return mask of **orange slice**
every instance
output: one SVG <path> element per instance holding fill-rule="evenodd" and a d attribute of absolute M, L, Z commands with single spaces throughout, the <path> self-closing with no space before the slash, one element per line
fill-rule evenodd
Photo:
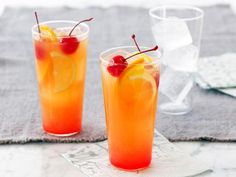
<path fill-rule="evenodd" d="M 47 59 L 43 59 L 45 60 L 38 60 L 36 61 L 37 75 L 39 83 L 41 83 L 44 79 L 45 77 L 49 67 L 51 63 L 51 60 Z"/>
<path fill-rule="evenodd" d="M 135 57 L 131 58 L 128 60 L 127 60 L 130 65 L 143 64 L 141 63 L 145 64 L 143 63 L 148 63 L 152 62 L 152 58 L 145 54 L 140 54 Z M 132 53 L 131 55 L 135 54 L 136 53 Z"/>
<path fill-rule="evenodd" d="M 50 41 L 56 42 L 57 41 L 57 37 L 55 31 L 54 33 L 53 29 L 46 25 L 41 25 L 40 27 L 41 35 L 43 38 L 44 39 L 50 39 Z"/>
<path fill-rule="evenodd" d="M 157 93 L 157 89 L 156 82 L 153 76 L 148 72 L 144 69 L 144 65 L 136 63 L 141 62 L 145 60 L 141 57 L 129 65 L 129 67 L 125 70 L 123 72 L 119 78 L 119 93 L 123 100 L 130 104 L 134 104 L 148 100 L 150 100 L 148 102 L 152 103 L 152 101 L 155 97 Z"/>
<path fill-rule="evenodd" d="M 52 75 L 51 75 L 53 83 L 53 87 L 55 92 L 60 92 L 66 90 L 72 84 L 75 79 L 76 68 L 74 67 L 76 66 L 73 60 L 69 57 L 58 52 L 52 52 L 51 55 L 53 67 Z"/>

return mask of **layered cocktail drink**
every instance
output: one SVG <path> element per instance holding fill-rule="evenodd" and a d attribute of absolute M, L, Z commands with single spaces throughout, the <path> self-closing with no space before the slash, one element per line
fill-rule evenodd
<path fill-rule="evenodd" d="M 85 24 L 72 21 L 51 21 L 37 24 L 32 28 L 34 48 L 35 48 L 36 67 L 39 89 L 40 100 L 42 113 L 43 125 L 44 130 L 48 133 L 56 135 L 71 135 L 80 132 L 81 128 L 83 103 L 84 88 L 86 64 L 88 39 L 89 27 Z"/>
<path fill-rule="evenodd" d="M 112 48 L 100 54 L 100 65 L 101 69 L 106 121 L 109 147 L 110 161 L 116 167 L 127 170 L 133 170 L 142 169 L 148 167 L 151 161 L 152 153 L 152 147 L 158 96 L 158 90 L 160 70 L 159 69 L 159 53 L 156 52 L 157 47 L 152 49 L 131 47 L 120 47 L 116 48 Z M 149 54 L 145 52 L 151 51 Z"/>

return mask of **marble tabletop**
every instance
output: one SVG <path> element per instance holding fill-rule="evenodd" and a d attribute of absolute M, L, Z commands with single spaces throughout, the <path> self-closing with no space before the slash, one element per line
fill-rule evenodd
<path fill-rule="evenodd" d="M 33 144 L 15 145 L 0 145 L 0 177 L 73 177 L 77 176 L 82 177 L 86 177 L 82 174 L 80 174 L 78 169 L 73 166 L 62 157 L 61 154 L 64 153 L 73 148 L 76 148 L 80 144 L 60 144 L 38 143 L 31 143 Z M 213 170 L 213 173 L 205 174 L 204 177 L 236 177 L 236 143 L 220 143 L 198 142 L 178 142 L 173 143 L 183 151 L 200 160 L 202 160 L 207 164 L 211 166 Z"/>

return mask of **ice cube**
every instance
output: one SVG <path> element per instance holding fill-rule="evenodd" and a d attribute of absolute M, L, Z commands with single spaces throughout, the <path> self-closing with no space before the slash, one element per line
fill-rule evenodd
<path fill-rule="evenodd" d="M 184 21 L 175 17 L 170 17 L 165 20 L 159 22 L 153 25 L 152 29 L 157 45 L 165 51 L 172 50 L 188 45 L 192 43 L 192 39 L 191 34 L 187 25 Z"/>
<path fill-rule="evenodd" d="M 174 70 L 172 68 L 168 67 L 166 67 L 164 71 L 161 74 L 160 80 L 160 84 L 159 91 L 167 97 L 172 101 L 176 101 L 178 97 L 181 93 L 185 87 L 188 83 L 190 79 L 189 74 L 187 73 Z"/>
<path fill-rule="evenodd" d="M 189 45 L 170 51 L 168 51 L 164 52 L 163 59 L 165 64 L 168 66 L 177 70 L 188 72 L 196 72 L 197 70 L 197 63 L 199 51 L 197 47 L 193 45 Z"/>

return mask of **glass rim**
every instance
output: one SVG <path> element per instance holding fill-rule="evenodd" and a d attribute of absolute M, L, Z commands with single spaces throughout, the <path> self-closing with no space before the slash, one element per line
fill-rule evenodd
<path fill-rule="evenodd" d="M 41 25 L 45 25 L 55 23 L 63 23 L 72 24 L 76 25 L 78 22 L 79 21 L 67 20 L 51 20 L 49 21 L 44 21 L 39 23 L 39 27 Z M 89 27 L 86 23 L 82 23 L 78 26 L 82 26 L 85 27 L 86 30 L 82 33 L 77 35 L 70 35 L 73 37 L 83 38 L 87 36 L 88 36 L 89 31 Z M 38 24 L 34 24 L 31 29 L 32 33 L 32 35 L 37 35 L 39 36 L 40 34 L 38 30 Z M 65 37 L 63 36 L 56 36 L 59 38 Z"/>
<path fill-rule="evenodd" d="M 109 52 L 113 50 L 126 49 L 136 49 L 137 52 L 137 47 L 135 46 L 119 46 L 121 47 L 116 47 L 110 48 L 100 53 L 99 58 L 101 63 L 109 64 L 109 60 L 104 59 L 104 57 L 101 57 L 104 55 Z M 152 51 L 152 53 L 157 53 L 157 56 L 154 61 L 150 62 L 151 63 L 133 64 L 136 65 L 142 65 L 146 66 L 160 63 L 161 52 L 158 50 L 156 51 Z M 142 46 L 140 46 L 140 49 L 150 49 L 150 47 Z M 121 65 L 123 64 L 118 64 Z"/>
<path fill-rule="evenodd" d="M 185 9 L 192 10 L 200 13 L 199 14 L 199 15 L 192 17 L 177 18 L 179 19 L 177 20 L 190 21 L 191 21 L 203 18 L 204 14 L 204 11 L 202 9 L 195 6 L 187 5 L 161 5 L 154 7 L 149 10 L 149 15 L 154 18 L 161 20 L 175 20 L 173 19 L 169 19 L 166 17 L 161 17 L 160 15 L 156 15 L 154 12 L 159 9 L 165 8 L 168 9 L 177 9 L 175 10 L 181 9 Z"/>

